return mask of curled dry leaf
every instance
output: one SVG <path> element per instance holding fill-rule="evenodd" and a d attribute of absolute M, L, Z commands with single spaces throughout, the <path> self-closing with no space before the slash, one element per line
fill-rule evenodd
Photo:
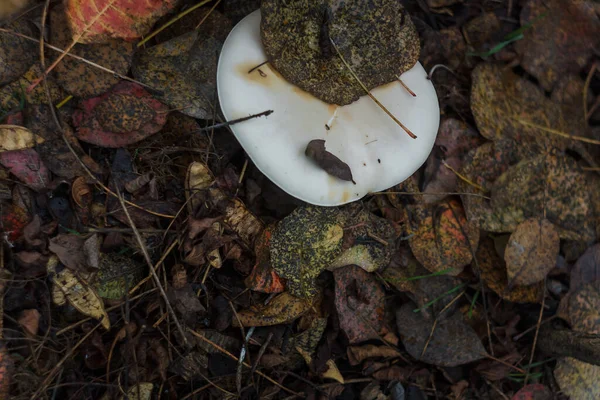
<path fill-rule="evenodd" d="M 469 363 L 484 358 L 487 354 L 476 333 L 464 320 L 461 313 L 454 314 L 448 318 L 439 321 L 435 325 L 433 319 L 426 319 L 419 313 L 413 311 L 415 305 L 408 303 L 402 306 L 397 312 L 396 317 L 399 331 L 402 337 L 402 341 L 408 353 L 414 358 L 421 361 L 439 366 L 451 367 Z"/>
<path fill-rule="evenodd" d="M 305 153 L 306 156 L 311 159 L 322 169 L 330 175 L 345 181 L 350 181 L 356 184 L 356 183 L 353 179 L 350 167 L 336 156 L 325 149 L 325 140 L 320 139 L 316 139 L 309 142 L 306 148 Z"/>
<path fill-rule="evenodd" d="M 341 3 L 326 1 L 296 0 L 285 2 L 269 0 L 261 2 L 261 37 L 269 62 L 290 82 L 326 102 L 342 105 L 349 104 L 365 94 L 361 86 L 356 84 L 352 74 L 339 57 L 331 42 L 335 43 L 343 57 L 365 86 L 369 89 L 397 80 L 397 76 L 412 68 L 419 58 L 420 43 L 416 29 L 409 15 L 399 1 L 391 0 L 368 1 L 364 0 Z"/>
<path fill-rule="evenodd" d="M 137 142 L 159 131 L 166 122 L 168 110 L 166 106 L 156 100 L 138 84 L 122 81 L 110 91 L 99 96 L 85 100 L 81 104 L 81 108 L 75 111 L 73 115 L 73 125 L 77 128 L 76 135 L 80 140 L 103 147 L 118 148 Z"/>
<path fill-rule="evenodd" d="M 113 38 L 120 38 L 128 40 L 134 40 L 146 34 L 157 20 L 177 5 L 176 0 L 132 2 L 127 0 L 68 0 L 66 4 L 67 20 L 72 32 L 73 40 L 82 43 L 101 43 Z"/>
<path fill-rule="evenodd" d="M 477 226 L 467 220 L 461 204 L 455 200 L 451 200 L 429 206 L 416 206 L 407 211 L 412 215 L 412 222 L 409 243 L 412 251 L 419 262 L 431 272 L 447 271 L 448 275 L 458 275 L 466 265 L 472 261 L 472 254 L 476 251 L 479 238 L 479 230 Z"/>
<path fill-rule="evenodd" d="M 357 346 L 347 346 L 347 352 L 348 358 L 350 365 L 357 365 L 361 363 L 365 360 L 369 358 L 394 358 L 401 357 L 401 355 L 398 351 L 391 347 L 387 346 L 379 346 L 368 344 L 367 345 Z"/>
<path fill-rule="evenodd" d="M 91 201 L 91 190 L 84 177 L 81 176 L 76 178 L 73 182 L 71 186 L 71 195 L 73 200 L 78 207 L 82 208 L 86 208 L 90 205 Z"/>
<path fill-rule="evenodd" d="M 214 180 L 212 173 L 205 164 L 198 162 L 192 162 L 188 167 L 185 180 L 187 205 L 189 213 L 193 215 L 198 206 L 202 203 L 202 199 L 198 195 L 199 192 L 209 188 L 213 184 Z"/>
<path fill-rule="evenodd" d="M 476 255 L 478 265 L 481 278 L 488 287 L 501 297 L 509 301 L 519 303 L 534 303 L 541 302 L 543 294 L 543 283 L 526 286 L 513 285 L 509 288 L 505 262 L 498 254 L 495 248 L 494 242 L 491 238 L 487 237 L 480 242 Z"/>
<path fill-rule="evenodd" d="M 551 222 L 545 219 L 540 219 L 532 218 L 521 223 L 511 235 L 505 250 L 504 257 L 506 262 L 509 285 L 530 285 L 544 280 L 548 272 L 555 266 L 560 246 L 560 239 L 558 233 Z"/>
<path fill-rule="evenodd" d="M 274 298 L 265 306 L 254 309 L 246 309 L 238 312 L 238 318 L 232 318 L 233 326 L 239 326 L 240 321 L 243 327 L 260 326 L 268 326 L 287 323 L 293 321 L 302 315 L 310 309 L 312 302 L 305 299 L 296 297 L 287 292 L 278 295 Z"/>
<path fill-rule="evenodd" d="M 21 181 L 30 188 L 36 191 L 41 191 L 47 188 L 51 180 L 50 176 L 50 172 L 35 149 L 29 149 L 0 152 L 0 163 Z"/>
<path fill-rule="evenodd" d="M 261 220 L 256 217 L 253 213 L 249 211 L 242 201 L 236 198 L 232 198 L 220 189 L 210 189 L 209 194 L 210 200 L 218 211 L 224 215 L 223 222 L 243 240 L 248 245 L 253 245 L 257 235 L 264 230 L 264 225 Z"/>
<path fill-rule="evenodd" d="M 340 328 L 346 335 L 350 344 L 354 344 L 371 339 L 379 339 L 383 333 L 384 319 L 385 293 L 381 285 L 375 277 L 356 266 L 351 265 L 334 270 L 335 288 L 335 304 L 339 320 Z"/>
<path fill-rule="evenodd" d="M 110 329 L 110 320 L 104 308 L 104 303 L 93 289 L 87 283 L 83 282 L 72 272 L 66 267 L 59 272 L 55 272 L 58 265 L 58 257 L 52 256 L 48 262 L 47 266 L 48 272 L 52 277 L 53 284 L 52 295 L 55 304 L 60 305 L 67 301 L 76 309 L 84 315 L 97 319 L 107 331 Z"/>
<path fill-rule="evenodd" d="M 600 398 L 600 381 L 597 376 L 600 376 L 600 366 L 592 365 L 578 360 L 574 358 L 566 357 L 559 359 L 554 371 L 554 376 L 563 393 L 567 395 L 572 399 L 583 400 L 595 400 Z"/>
<path fill-rule="evenodd" d="M 24 127 L 15 125 L 0 125 L 0 152 L 26 149 L 31 148 L 39 144 L 45 142 L 43 138 L 33 133 L 28 129 Z"/>
<path fill-rule="evenodd" d="M 560 0 L 530 0 L 524 4 L 520 17 L 522 26 L 532 23 L 531 27 L 520 41 L 516 42 L 515 49 L 519 54 L 522 67 L 539 80 L 544 89 L 549 91 L 562 76 L 569 73 L 579 73 L 593 55 L 600 44 L 600 24 L 592 3 L 582 1 Z"/>

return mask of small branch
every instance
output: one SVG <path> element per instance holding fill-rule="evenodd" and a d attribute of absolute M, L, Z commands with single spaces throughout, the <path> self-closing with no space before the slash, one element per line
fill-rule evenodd
<path fill-rule="evenodd" d="M 198 133 L 215 129 L 228 126 L 234 125 L 251 119 L 258 118 L 264 116 L 268 116 L 272 114 L 274 110 L 269 110 L 256 114 L 245 117 L 216 124 L 206 127 L 200 129 L 193 132 L 194 133 Z"/>

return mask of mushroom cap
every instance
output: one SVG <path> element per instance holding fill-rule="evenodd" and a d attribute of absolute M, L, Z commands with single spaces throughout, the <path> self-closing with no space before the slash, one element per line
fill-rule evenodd
<path fill-rule="evenodd" d="M 326 103 L 286 81 L 267 63 L 249 73 L 251 69 L 267 60 L 261 41 L 260 30 L 260 11 L 256 10 L 238 23 L 231 32 L 223 45 L 217 71 L 217 86 L 222 112 L 228 121 L 273 109 L 272 115 L 253 119 L 230 126 L 232 131 L 258 169 L 272 181 L 289 194 L 311 204 L 323 206 L 335 206 L 355 201 L 370 193 L 387 189 L 407 179 L 425 162 L 434 145 L 440 118 L 436 92 L 423 67 L 417 62 L 413 68 L 401 75 L 401 80 L 418 96 L 414 97 L 397 81 L 375 88 L 371 92 L 390 112 L 418 137 L 414 140 L 366 95 L 345 107 Z M 355 182 L 345 181 L 330 175 L 305 155 L 306 146 L 313 139 L 323 139 L 327 150 L 349 165 Z"/>

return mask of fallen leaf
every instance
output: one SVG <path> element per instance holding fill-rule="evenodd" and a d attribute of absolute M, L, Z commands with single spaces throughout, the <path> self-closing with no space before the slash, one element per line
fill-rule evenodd
<path fill-rule="evenodd" d="M 600 281 L 595 281 L 583 285 L 582 287 L 575 291 L 569 292 L 568 300 L 568 318 L 573 330 L 590 334 L 600 334 Z"/>
<path fill-rule="evenodd" d="M 245 284 L 250 290 L 268 293 L 278 293 L 283 292 L 285 288 L 284 283 L 272 267 L 270 261 L 270 241 L 274 225 L 268 225 L 256 239 L 254 248 L 256 257 L 256 262 L 249 276 L 244 280 Z"/>
<path fill-rule="evenodd" d="M 552 391 L 546 386 L 542 384 L 528 384 L 519 390 L 510 400 L 551 400 L 553 397 Z"/>
<path fill-rule="evenodd" d="M 278 276 L 287 280 L 287 288 L 292 295 L 302 297 L 312 297 L 319 292 L 315 282 L 316 278 L 341 254 L 344 234 L 343 225 L 345 217 L 337 208 L 308 206 L 300 207 L 278 223 L 271 238 L 271 263 Z"/>
<path fill-rule="evenodd" d="M 27 211 L 24 208 L 11 204 L 0 206 L 1 227 L 3 235 L 11 244 L 22 236 L 25 228 L 31 219 Z"/>
<path fill-rule="evenodd" d="M 13 363 L 6 346 L 4 344 L 0 346 L 0 399 L 4 400 L 12 398 L 9 394 L 10 393 L 11 379 L 11 375 Z"/>
<path fill-rule="evenodd" d="M 138 55 L 132 67 L 132 73 L 137 80 L 162 92 L 156 96 L 160 101 L 188 116 L 201 119 L 212 119 L 216 88 L 216 69 L 218 62 L 218 55 L 222 46 L 222 42 L 214 37 L 204 35 L 200 28 L 145 50 Z"/>
<path fill-rule="evenodd" d="M 322 169 L 330 175 L 345 181 L 350 181 L 356 184 L 356 183 L 353 179 L 350 167 L 336 156 L 325 149 L 325 140 L 319 139 L 311 140 L 306 148 L 305 153 L 306 156 L 311 159 Z"/>
<path fill-rule="evenodd" d="M 529 0 L 524 4 L 520 17 L 522 26 L 532 23 L 531 27 L 520 41 L 516 42 L 515 49 L 519 54 L 522 67 L 529 73 L 538 79 L 545 90 L 550 91 L 558 80 L 567 73 L 579 73 L 592 57 L 600 42 L 600 24 L 592 4 L 581 1 L 559 0 Z"/>
<path fill-rule="evenodd" d="M 268 60 L 286 80 L 327 103 L 342 105 L 349 104 L 365 94 L 364 90 L 356 84 L 352 74 L 344 64 L 331 44 L 332 40 L 352 70 L 369 90 L 375 87 L 397 80 L 397 77 L 414 66 L 419 57 L 420 46 L 417 31 L 408 13 L 400 3 L 394 0 L 379 1 L 376 5 L 368 1 L 356 1 L 334 5 L 328 2 L 316 2 L 308 0 L 297 0 L 284 3 L 274 0 L 268 0 L 261 3 L 261 37 Z"/>
<path fill-rule="evenodd" d="M 72 198 L 76 205 L 82 208 L 87 208 L 91 203 L 92 197 L 91 199 L 92 192 L 84 177 L 80 176 L 75 179 L 72 183 L 71 188 L 71 194 Z"/>
<path fill-rule="evenodd" d="M 26 128 L 21 126 L 11 125 L 0 125 L 0 152 L 28 149 L 33 147 L 38 144 L 42 143 L 44 139 L 36 135 Z"/>
<path fill-rule="evenodd" d="M 199 205 L 203 202 L 201 197 L 198 196 L 199 192 L 209 188 L 215 180 L 212 173 L 205 164 L 198 162 L 192 162 L 188 167 L 185 180 L 186 190 L 186 197 L 188 210 L 190 214 L 193 214 Z"/>
<path fill-rule="evenodd" d="M 384 326 L 384 319 L 385 293 L 377 278 L 356 266 L 350 265 L 334 270 L 335 290 L 335 303 L 339 320 L 340 328 L 345 334 L 350 344 L 354 344 L 371 339 L 380 339 Z"/>
<path fill-rule="evenodd" d="M 342 384 L 344 384 L 344 379 L 336 364 L 334 360 L 330 359 L 326 361 L 327 370 L 324 372 L 320 374 L 321 378 L 325 378 L 334 380 Z"/>
<path fill-rule="evenodd" d="M 233 198 L 220 189 L 209 189 L 209 197 L 216 210 L 224 216 L 223 222 L 234 232 L 248 245 L 252 246 L 256 238 L 264 229 L 264 225 L 261 220 L 254 215 L 245 205 L 240 199 Z"/>
<path fill-rule="evenodd" d="M 134 40 L 146 34 L 160 17 L 170 11 L 178 2 L 174 0 L 158 1 L 152 0 L 141 3 L 133 3 L 127 0 L 68 0 L 66 4 L 67 21 L 72 31 L 73 40 L 80 43 L 101 43 L 113 38 L 120 38 L 128 40 Z"/>
<path fill-rule="evenodd" d="M 39 326 L 40 314 L 37 309 L 26 309 L 22 311 L 18 320 L 19 325 L 23 328 L 26 333 L 28 337 L 33 337 L 37 335 L 38 330 Z"/>
<path fill-rule="evenodd" d="M 361 363 L 366 359 L 371 358 L 397 358 L 402 356 L 398 351 L 391 347 L 385 346 L 379 346 L 368 344 L 364 345 L 358 346 L 348 346 L 346 350 L 348 358 L 350 365 L 357 365 Z"/>
<path fill-rule="evenodd" d="M 102 299 L 119 300 L 124 299 L 129 291 L 139 283 L 144 278 L 146 269 L 144 265 L 139 263 L 130 256 L 121 255 L 117 253 L 103 253 L 99 255 L 99 266 L 94 280 L 90 284 Z"/>
<path fill-rule="evenodd" d="M 499 216 L 505 217 L 512 222 L 504 227 L 515 229 L 517 225 L 529 218 L 538 218 L 542 215 L 557 228 L 560 238 L 565 239 L 591 241 L 595 239 L 594 219 L 593 215 L 594 209 L 586 178 L 575 161 L 567 155 L 541 154 L 529 159 L 525 159 L 511 167 L 494 182 L 491 203 L 493 213 Z"/>
<path fill-rule="evenodd" d="M 138 84 L 122 81 L 109 92 L 83 101 L 80 108 L 73 113 L 73 125 L 77 128 L 76 135 L 80 140 L 100 146 L 113 148 L 122 147 L 135 143 L 159 131 L 166 122 L 168 110 L 166 106 L 156 100 Z"/>
<path fill-rule="evenodd" d="M 53 284 L 52 295 L 55 304 L 60 305 L 67 301 L 76 309 L 83 314 L 98 320 L 106 330 L 109 330 L 111 325 L 108 315 L 105 310 L 103 302 L 94 290 L 90 286 L 83 282 L 70 270 L 66 268 L 59 272 L 55 272 L 58 264 L 58 257 L 50 257 L 47 267 L 48 272 L 52 277 Z"/>
<path fill-rule="evenodd" d="M 563 393 L 567 395 L 572 399 L 583 400 L 595 400 L 600 398 L 600 380 L 597 379 L 600 374 L 600 366 L 593 365 L 585 363 L 574 358 L 565 357 L 559 359 L 554 370 L 554 376 Z"/>
<path fill-rule="evenodd" d="M 265 306 L 254 309 L 246 309 L 242 310 L 237 313 L 238 318 L 233 318 L 232 322 L 234 327 L 239 327 L 241 321 L 243 327 L 260 326 L 268 326 L 287 323 L 293 321 L 309 310 L 311 306 L 311 301 L 296 297 L 287 292 L 278 295 L 274 298 Z"/>
<path fill-rule="evenodd" d="M 481 278 L 487 286 L 502 298 L 512 302 L 521 303 L 537 303 L 541 302 L 544 292 L 542 283 L 526 286 L 513 285 L 509 288 L 505 261 L 498 255 L 492 238 L 486 237 L 480 243 L 476 254 L 477 264 Z"/>
<path fill-rule="evenodd" d="M 118 39 L 111 39 L 101 43 L 85 44 L 77 44 L 70 49 L 69 53 L 113 71 L 114 73 L 108 72 L 74 57 L 65 56 L 53 71 L 53 76 L 56 82 L 68 93 L 74 96 L 86 98 L 100 95 L 119 82 L 120 78 L 116 74 L 127 75 L 132 62 L 136 47 L 134 43 Z M 53 8 L 50 14 L 50 43 L 58 48 L 67 49 L 73 39 L 64 7 Z M 53 51 L 49 54 L 55 58 L 63 54 Z M 51 64 L 53 59 L 46 61 Z"/>
<path fill-rule="evenodd" d="M 366 387 L 361 390 L 360 395 L 360 400 L 387 400 L 390 398 L 384 394 L 380 387 L 380 383 L 372 381 Z"/>
<path fill-rule="evenodd" d="M 173 289 L 172 287 L 168 287 L 167 294 L 169 300 L 174 310 L 180 317 L 183 322 L 190 326 L 195 326 L 200 320 L 206 316 L 207 312 L 206 308 L 202 304 L 195 290 L 189 284 L 178 290 Z"/>
<path fill-rule="evenodd" d="M 49 99 L 44 87 L 44 85 L 38 85 L 32 91 L 26 90 L 28 86 L 42 75 L 40 64 L 36 62 L 23 74 L 15 81 L 7 85 L 0 88 L 0 105 L 7 110 L 19 110 L 23 108 L 24 104 L 33 104 L 38 105 L 48 103 Z M 47 81 L 50 95 L 50 99 L 54 104 L 62 99 L 66 96 L 52 76 L 48 76 Z M 36 48 L 36 53 L 40 52 Z"/>
<path fill-rule="evenodd" d="M 570 291 L 576 291 L 586 284 L 594 282 L 600 279 L 600 244 L 595 244 L 587 249 L 583 255 L 579 258 L 571 270 Z"/>
<path fill-rule="evenodd" d="M 476 251 L 479 239 L 479 229 L 466 219 L 464 211 L 461 204 L 455 200 L 451 200 L 429 206 L 413 206 L 408 211 L 411 216 L 411 227 L 409 243 L 412 251 L 419 262 L 431 272 L 445 271 L 450 275 L 458 275 L 464 267 L 472 261 L 472 254 Z"/>
<path fill-rule="evenodd" d="M 73 234 L 60 234 L 49 240 L 49 250 L 55 254 L 66 267 L 74 271 L 87 271 L 95 267 L 89 264 L 84 249 L 85 239 L 80 236 Z M 96 259 L 96 269 L 98 264 Z"/>
<path fill-rule="evenodd" d="M 408 353 L 414 358 L 421 361 L 439 366 L 452 367 L 472 362 L 484 358 L 487 354 L 477 335 L 470 326 L 465 323 L 461 314 L 457 313 L 434 324 L 434 319 L 427 320 L 419 313 L 413 311 L 414 305 L 406 303 L 397 312 L 396 317 L 398 328 L 404 345 Z"/>
<path fill-rule="evenodd" d="M 541 219 L 531 218 L 521 223 L 511 235 L 505 250 L 504 257 L 506 262 L 509 285 L 530 285 L 544 280 L 548 272 L 554 268 L 560 248 L 560 239 L 554 225 L 546 219 Z"/>
<path fill-rule="evenodd" d="M 406 381 L 411 374 L 411 369 L 407 367 L 403 367 L 396 365 L 392 365 L 392 366 L 380 369 L 372 373 L 371 377 L 376 380 L 387 381 Z"/>
<path fill-rule="evenodd" d="M 514 351 L 502 357 L 496 356 L 500 361 L 494 360 L 484 360 L 478 364 L 475 370 L 487 379 L 493 382 L 499 381 L 509 377 L 509 373 L 513 372 L 514 366 L 517 363 L 522 360 L 522 355 L 516 351 Z"/>
<path fill-rule="evenodd" d="M 36 191 L 41 191 L 48 188 L 51 180 L 49 171 L 45 164 L 40 158 L 39 154 L 33 149 L 20 150 L 0 152 L 0 163 L 21 181 L 30 188 Z"/>
<path fill-rule="evenodd" d="M 143 382 L 141 383 L 136 383 L 132 385 L 127 392 L 127 394 L 121 397 L 121 400 L 133 399 L 140 400 L 150 400 L 151 398 L 154 385 L 148 382 Z"/>
<path fill-rule="evenodd" d="M 17 79 L 27 71 L 36 60 L 38 52 L 35 43 L 11 33 L 7 32 L 0 32 L 0 86 L 3 86 Z M 26 19 L 18 19 L 10 23 L 5 26 L 10 32 L 14 32 L 29 36 L 35 36 L 34 30 Z M 0 7 L 7 6 L 7 2 L 3 1 Z M 0 20 L 3 13 L 0 9 Z"/>

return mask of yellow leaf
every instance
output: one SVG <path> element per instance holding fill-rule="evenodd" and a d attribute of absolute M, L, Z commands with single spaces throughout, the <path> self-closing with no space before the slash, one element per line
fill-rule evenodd
<path fill-rule="evenodd" d="M 332 359 L 329 359 L 326 363 L 328 369 L 323 373 L 321 375 L 322 378 L 327 378 L 332 379 L 342 384 L 344 384 L 344 379 L 335 363 Z"/>
<path fill-rule="evenodd" d="M 153 384 L 146 382 L 144 383 L 140 383 L 131 387 L 127 392 L 126 396 L 121 397 L 121 400 L 127 399 L 134 400 L 150 400 L 153 388 Z"/>
<path fill-rule="evenodd" d="M 193 212 L 198 205 L 200 200 L 196 193 L 199 191 L 206 189 L 211 186 L 214 181 L 211 171 L 203 164 L 199 162 L 194 162 L 189 165 L 185 182 L 186 188 L 186 195 L 188 202 L 188 211 Z"/>
<path fill-rule="evenodd" d="M 592 365 L 578 360 L 574 358 L 565 357 L 558 360 L 557 364 L 554 371 L 554 375 L 562 391 L 572 399 L 583 400 L 595 400 L 600 398 L 600 386 L 598 378 L 600 375 L 600 366 Z"/>
<path fill-rule="evenodd" d="M 110 322 L 102 301 L 95 291 L 88 285 L 80 281 L 76 275 L 66 268 L 60 272 L 55 274 L 53 277 L 54 286 L 53 291 L 53 299 L 61 301 L 61 296 L 56 294 L 58 291 L 62 292 L 64 298 L 80 312 L 85 315 L 100 320 L 105 329 L 110 329 Z"/>
<path fill-rule="evenodd" d="M 24 127 L 15 125 L 0 125 L 0 152 L 25 149 L 33 147 L 37 144 L 43 143 L 44 139 L 39 136 L 34 134 L 28 129 Z"/>
<path fill-rule="evenodd" d="M 311 306 L 311 301 L 293 296 L 287 292 L 280 294 L 271 300 L 268 305 L 257 309 L 246 309 L 238 312 L 239 320 L 243 326 L 247 327 L 252 326 L 269 326 L 287 323 L 295 320 L 309 310 Z M 233 318 L 233 325 L 239 327 L 238 318 Z"/>

